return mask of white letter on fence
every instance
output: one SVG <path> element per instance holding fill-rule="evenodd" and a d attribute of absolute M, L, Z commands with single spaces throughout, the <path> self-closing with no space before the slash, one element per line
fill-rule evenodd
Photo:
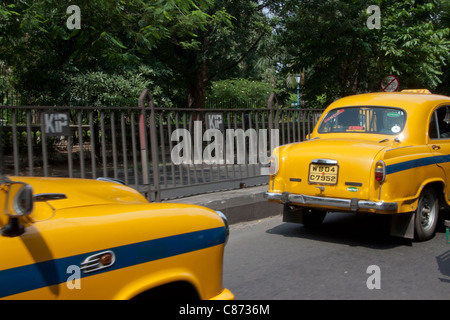
<path fill-rule="evenodd" d="M 203 141 L 211 141 L 212 136 L 215 140 L 206 146 L 203 152 L 203 161 L 207 164 L 224 164 L 223 155 L 223 135 L 219 129 L 209 129 L 205 131 L 203 137 Z M 214 156 L 212 155 L 214 150 Z"/>
<path fill-rule="evenodd" d="M 191 137 L 189 131 L 186 129 L 177 129 L 172 132 L 171 137 L 171 141 L 179 141 L 181 136 L 183 138 L 181 142 L 174 146 L 171 152 L 171 157 L 172 161 L 175 165 L 184 164 L 191 164 Z M 182 156 L 179 154 L 182 153 Z"/>

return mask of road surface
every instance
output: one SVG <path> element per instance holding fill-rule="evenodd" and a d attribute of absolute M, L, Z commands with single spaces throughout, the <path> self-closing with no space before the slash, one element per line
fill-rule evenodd
<path fill-rule="evenodd" d="M 225 250 L 224 263 L 224 286 L 230 289 L 237 299 L 261 300 L 344 299 L 450 299 L 450 244 L 446 243 L 444 226 L 439 230 L 434 238 L 426 242 L 417 242 L 388 236 L 388 225 L 382 216 L 361 216 L 354 214 L 330 213 L 320 227 L 312 230 L 297 224 L 283 223 L 280 216 L 232 225 L 229 240 Z"/>

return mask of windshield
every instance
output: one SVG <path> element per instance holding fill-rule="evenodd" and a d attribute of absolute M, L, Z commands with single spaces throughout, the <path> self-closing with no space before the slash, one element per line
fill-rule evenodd
<path fill-rule="evenodd" d="M 397 108 L 366 106 L 361 107 L 348 107 L 333 109 L 324 117 L 318 129 L 319 134 L 320 133 L 345 132 L 382 134 L 393 135 L 399 134 L 404 128 L 406 117 L 406 112 Z"/>

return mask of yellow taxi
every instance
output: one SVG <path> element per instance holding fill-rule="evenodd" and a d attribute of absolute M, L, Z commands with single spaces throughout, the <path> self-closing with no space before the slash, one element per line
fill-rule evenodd
<path fill-rule="evenodd" d="M 222 271 L 224 247 L 229 233 L 226 217 L 221 213 L 202 207 L 184 204 L 148 203 L 144 197 L 135 190 L 116 182 L 79 179 L 23 177 L 0 177 L 0 297 L 6 299 L 221 299 L 226 300 L 234 298 L 233 294 L 222 286 Z"/>
<path fill-rule="evenodd" d="M 422 92 L 371 93 L 345 97 L 334 102 L 325 110 L 307 141 L 280 146 L 274 150 L 277 168 L 270 177 L 269 190 L 264 195 L 270 201 L 284 204 L 283 221 L 300 223 L 311 226 L 321 224 L 327 212 L 361 212 L 391 215 L 391 234 L 421 241 L 430 239 L 435 233 L 440 207 L 450 205 L 450 97 L 431 94 L 427 91 Z"/>

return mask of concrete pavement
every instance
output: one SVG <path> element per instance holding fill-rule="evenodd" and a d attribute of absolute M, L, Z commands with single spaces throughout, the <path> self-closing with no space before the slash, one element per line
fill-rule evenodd
<path fill-rule="evenodd" d="M 227 217 L 230 224 L 233 224 L 246 221 L 258 220 L 264 218 L 277 215 L 282 213 L 282 205 L 275 203 L 270 203 L 265 199 L 263 197 L 264 192 L 268 190 L 267 184 L 262 186 L 251 187 L 239 189 L 215 192 L 176 199 L 167 200 L 162 202 L 181 203 L 185 203 L 199 205 L 223 212 Z"/>

